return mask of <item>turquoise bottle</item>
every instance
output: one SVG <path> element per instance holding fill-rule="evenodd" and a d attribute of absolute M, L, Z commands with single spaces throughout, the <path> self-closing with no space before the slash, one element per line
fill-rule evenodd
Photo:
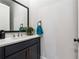
<path fill-rule="evenodd" d="M 42 36 L 43 34 L 42 22 L 40 20 L 37 24 L 37 32 L 36 30 L 37 35 L 38 35 Z"/>

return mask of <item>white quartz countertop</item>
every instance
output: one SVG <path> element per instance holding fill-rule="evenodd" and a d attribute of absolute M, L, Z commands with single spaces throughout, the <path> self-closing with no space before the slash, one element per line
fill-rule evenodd
<path fill-rule="evenodd" d="M 10 38 L 0 39 L 0 47 L 2 47 L 13 44 L 17 43 L 28 40 L 39 37 L 41 37 L 37 35 L 33 35 L 31 36 L 22 37 L 14 38 Z"/>

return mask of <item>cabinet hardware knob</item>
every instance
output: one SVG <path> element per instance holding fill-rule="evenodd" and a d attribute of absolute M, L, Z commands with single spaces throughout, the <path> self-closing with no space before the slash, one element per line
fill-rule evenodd
<path fill-rule="evenodd" d="M 75 37 L 74 42 L 79 42 L 79 39 L 76 39 Z"/>

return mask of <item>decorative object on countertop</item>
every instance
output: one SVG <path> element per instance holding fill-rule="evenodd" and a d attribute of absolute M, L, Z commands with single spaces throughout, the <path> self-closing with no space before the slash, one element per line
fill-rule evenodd
<path fill-rule="evenodd" d="M 25 31 L 24 26 L 23 28 L 23 24 L 20 24 L 19 32 L 20 31 L 21 32 Z"/>
<path fill-rule="evenodd" d="M 26 31 L 27 33 L 27 35 L 33 35 L 34 33 L 34 28 L 30 27 L 28 27 Z"/>
<path fill-rule="evenodd" d="M 43 33 L 42 22 L 40 21 L 38 21 L 37 26 L 37 30 L 36 31 L 37 35 L 41 35 L 42 37 Z"/>
<path fill-rule="evenodd" d="M 4 30 L 0 30 L 0 39 L 5 39 L 5 31 Z"/>

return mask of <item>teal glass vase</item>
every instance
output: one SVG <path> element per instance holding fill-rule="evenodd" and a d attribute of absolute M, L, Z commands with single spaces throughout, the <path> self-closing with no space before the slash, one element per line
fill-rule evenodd
<path fill-rule="evenodd" d="M 43 29 L 41 23 L 41 21 L 39 21 L 37 25 L 37 33 L 36 31 L 37 35 L 43 35 Z"/>
<path fill-rule="evenodd" d="M 24 24 L 21 24 L 19 30 L 21 32 L 24 30 L 23 25 Z"/>

